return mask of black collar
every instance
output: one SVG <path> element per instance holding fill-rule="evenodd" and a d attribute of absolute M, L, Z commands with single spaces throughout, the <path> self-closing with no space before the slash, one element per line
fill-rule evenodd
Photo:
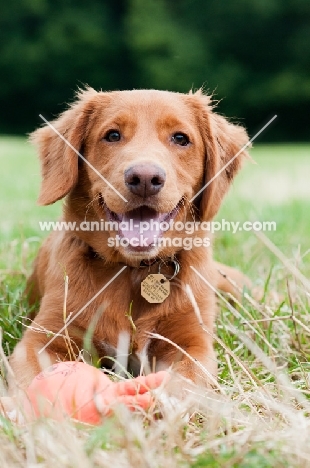
<path fill-rule="evenodd" d="M 160 259 L 157 257 L 156 257 L 152 259 L 146 259 L 141 261 L 140 264 L 139 268 L 148 267 L 149 267 L 155 264 L 156 263 L 160 262 Z"/>

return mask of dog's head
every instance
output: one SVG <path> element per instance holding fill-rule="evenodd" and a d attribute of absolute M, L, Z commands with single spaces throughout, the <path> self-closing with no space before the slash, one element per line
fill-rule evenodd
<path fill-rule="evenodd" d="M 213 112 L 211 99 L 200 91 L 196 93 L 184 94 L 152 90 L 114 91 L 105 93 L 88 89 L 79 93 L 77 101 L 56 120 L 51 123 L 53 127 L 45 126 L 32 133 L 32 140 L 38 145 L 42 169 L 42 182 L 39 204 L 48 205 L 68 195 L 65 210 L 65 219 L 78 222 L 110 221 L 111 232 L 79 232 L 79 236 L 83 238 L 100 254 L 109 258 L 142 259 L 174 254 L 180 247 L 164 247 L 158 245 L 157 239 L 176 235 L 173 229 L 165 232 L 163 227 L 177 221 L 210 221 L 217 212 L 221 202 L 241 164 L 245 154 L 243 147 L 249 140 L 243 127 L 229 123 L 225 118 Z M 117 233 L 119 240 L 129 240 L 129 246 L 124 242 L 108 246 L 108 237 Z M 199 197 L 194 196 L 205 186 Z"/>

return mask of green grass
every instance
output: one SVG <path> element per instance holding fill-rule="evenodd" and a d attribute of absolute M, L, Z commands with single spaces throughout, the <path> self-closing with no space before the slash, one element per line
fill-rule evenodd
<path fill-rule="evenodd" d="M 258 146 L 250 152 L 254 162 L 247 161 L 224 202 L 217 218 L 222 218 L 232 221 L 274 221 L 278 224 L 275 232 L 266 232 L 269 238 L 290 258 L 295 255 L 299 248 L 307 250 L 310 227 L 309 205 L 310 187 L 307 176 L 310 159 L 310 147 L 305 145 L 272 145 L 268 146 Z M 249 271 L 255 279 L 255 273 L 262 262 L 273 262 L 274 258 L 255 238 L 252 233 L 242 232 L 232 235 L 228 231 L 219 236 L 215 253 L 225 262 L 233 260 L 233 264 L 241 266 L 243 270 Z"/>
<path fill-rule="evenodd" d="M 26 461 L 34 466 L 63 466 L 104 467 L 108 466 L 167 467 L 295 467 L 309 466 L 310 450 L 309 354 L 310 350 L 309 299 L 302 286 L 253 233 L 242 231 L 233 235 L 228 232 L 216 234 L 214 252 L 216 258 L 247 273 L 255 283 L 267 291 L 261 305 L 250 301 L 245 297 L 239 307 L 234 308 L 221 301 L 217 323 L 217 335 L 221 341 L 216 344 L 219 361 L 219 380 L 221 392 L 200 395 L 202 390 L 195 390 L 194 401 L 190 399 L 169 410 L 164 407 L 162 420 L 138 414 L 133 416 L 124 410 L 98 428 L 85 428 L 66 421 L 61 424 L 43 420 L 21 428 L 5 421 L 0 432 L 0 466 L 25 466 Z M 309 248 L 310 217 L 309 212 L 310 185 L 308 181 L 310 146 L 304 145 L 259 145 L 250 152 L 256 163 L 247 162 L 236 180 L 217 217 L 232 221 L 277 221 L 277 231 L 265 233 L 295 266 L 306 276 L 310 275 Z M 9 354 L 22 333 L 21 319 L 28 307 L 22 296 L 25 281 L 41 239 L 47 235 L 39 231 L 38 220 L 55 220 L 61 212 L 61 201 L 50 207 L 38 207 L 36 203 L 40 180 L 39 166 L 33 150 L 22 138 L 0 138 L 1 179 L 0 190 L 0 293 L 1 305 L 0 324 L 3 329 L 3 349 Z M 279 320 L 260 322 L 262 318 L 271 317 Z M 187 411 L 191 414 L 190 420 L 182 417 Z M 199 412 L 193 409 L 198 400 L 200 404 Z M 287 289 L 287 282 L 290 288 L 290 298 Z"/>
<path fill-rule="evenodd" d="M 40 184 L 40 168 L 36 157 L 34 148 L 23 138 L 2 137 L 0 140 L 1 186 L 0 190 L 1 196 L 0 215 L 1 225 L 1 240 L 8 240 L 33 237 L 37 237 L 41 235 L 38 228 L 38 221 L 53 219 L 58 217 L 61 211 L 61 201 L 52 206 L 42 207 L 36 205 L 36 200 L 38 196 Z"/>

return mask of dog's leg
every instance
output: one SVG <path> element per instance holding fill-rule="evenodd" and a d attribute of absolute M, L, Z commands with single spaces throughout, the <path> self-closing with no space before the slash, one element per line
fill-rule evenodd
<path fill-rule="evenodd" d="M 158 335 L 158 339 L 152 339 L 149 348 L 149 360 L 151 364 L 155 361 L 156 364 L 155 371 L 165 370 L 171 367 L 176 373 L 197 384 L 207 387 L 217 386 L 217 359 L 213 347 L 213 340 L 212 331 L 208 332 L 212 327 L 211 321 L 202 327 L 198 322 L 196 317 L 191 310 L 187 314 L 180 313 L 180 315 L 167 318 L 168 323 L 165 331 L 160 324 L 157 328 Z M 186 319 L 187 327 L 181 326 Z M 168 329 L 170 331 L 169 336 L 165 335 Z M 180 391 L 182 384 L 178 386 Z M 169 326 L 173 323 L 174 327 Z"/>
<path fill-rule="evenodd" d="M 35 376 L 39 374 L 44 369 L 65 357 L 51 352 L 48 348 L 40 354 L 39 352 L 45 343 L 40 339 L 38 334 L 28 329 L 21 342 L 17 344 L 12 355 L 9 360 L 9 363 L 13 373 L 8 373 L 8 377 L 9 391 L 10 395 L 16 394 L 18 390 L 25 390 L 31 382 Z"/>
<path fill-rule="evenodd" d="M 241 297 L 240 291 L 245 287 L 250 290 L 251 290 L 253 286 L 251 280 L 245 275 L 239 271 L 233 268 L 218 262 L 214 262 L 215 266 L 216 274 L 216 280 L 217 288 L 224 292 L 230 293 L 234 296 L 239 300 Z M 231 283 L 236 283 L 236 288 L 235 286 Z M 231 281 L 231 282 L 227 279 L 228 277 Z"/>
<path fill-rule="evenodd" d="M 217 386 L 217 361 L 215 353 L 211 345 L 206 353 L 205 348 L 200 350 L 188 348 L 186 351 L 190 357 L 186 356 L 183 356 L 182 360 L 177 363 L 174 367 L 175 371 L 187 379 L 198 385 L 211 388 Z"/>

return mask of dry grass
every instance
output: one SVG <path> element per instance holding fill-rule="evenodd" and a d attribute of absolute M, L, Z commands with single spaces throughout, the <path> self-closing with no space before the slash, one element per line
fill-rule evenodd
<path fill-rule="evenodd" d="M 308 206 L 305 201 L 292 200 L 282 186 L 282 193 L 291 201 L 286 205 L 278 205 L 279 200 L 266 207 L 266 200 L 272 198 L 272 190 L 255 204 L 255 176 L 251 182 L 250 173 L 257 174 L 257 169 L 249 166 L 232 192 L 232 196 L 224 206 L 221 215 L 226 219 L 254 219 L 276 219 L 278 223 L 277 233 L 272 233 L 268 236 L 277 244 L 277 249 L 267 246 L 253 235 L 241 233 L 239 237 L 222 233 L 215 249 L 220 259 L 249 273 L 264 293 L 262 301 L 258 303 L 244 293 L 242 303 L 232 306 L 227 298 L 219 297 L 219 310 L 215 340 L 219 364 L 219 389 L 207 392 L 199 388 L 193 388 L 184 401 L 166 401 L 158 396 L 158 411 L 129 413 L 124 407 L 119 407 L 113 418 L 106 419 L 101 427 L 91 427 L 68 421 L 60 422 L 41 420 L 21 426 L 2 418 L 0 432 L 0 467 L 125 467 L 242 467 L 310 467 L 310 366 L 308 362 L 310 351 L 310 293 L 306 276 L 309 272 L 307 243 L 309 228 Z M 6 356 L 11 352 L 21 334 L 21 317 L 30 309 L 21 296 L 27 274 L 38 245 L 38 240 L 31 227 L 25 236 L 12 228 L 8 232 L 14 240 L 4 242 L 0 251 L 0 294 L 1 306 L 0 325 L 3 330 L 3 346 Z M 266 176 L 276 184 L 277 170 L 284 171 L 283 159 L 270 158 L 273 151 L 282 156 L 286 148 L 262 150 L 258 190 L 261 177 Z M 294 158 L 299 178 L 304 174 L 305 151 L 298 160 L 295 151 Z M 3 376 L 5 364 L 2 357 L 1 364 Z M 289 160 L 290 148 L 285 157 Z M 15 226 L 13 218 L 9 224 Z M 28 205 L 34 206 L 34 199 Z"/>
<path fill-rule="evenodd" d="M 310 466 L 310 424 L 309 377 L 307 360 L 310 340 L 309 307 L 309 293 L 296 275 L 284 268 L 271 278 L 266 292 L 283 289 L 284 284 L 289 285 L 281 305 L 269 305 L 267 299 L 260 304 L 245 293 L 242 303 L 233 307 L 225 298 L 220 297 L 221 311 L 218 322 L 217 348 L 220 362 L 220 390 L 208 391 L 193 387 L 185 401 L 158 403 L 159 414 L 138 412 L 133 415 L 124 408 L 119 408 L 114 417 L 109 419 L 100 427 L 94 428 L 68 421 L 62 423 L 42 420 L 21 427 L 2 418 L 0 466 L 80 467 L 109 467 L 113 464 L 118 467 L 235 466 L 247 467 Z M 19 297 L 11 302 L 11 317 L 18 315 L 14 307 L 23 307 Z M 17 282 L 23 281 L 24 275 L 20 274 Z"/>

